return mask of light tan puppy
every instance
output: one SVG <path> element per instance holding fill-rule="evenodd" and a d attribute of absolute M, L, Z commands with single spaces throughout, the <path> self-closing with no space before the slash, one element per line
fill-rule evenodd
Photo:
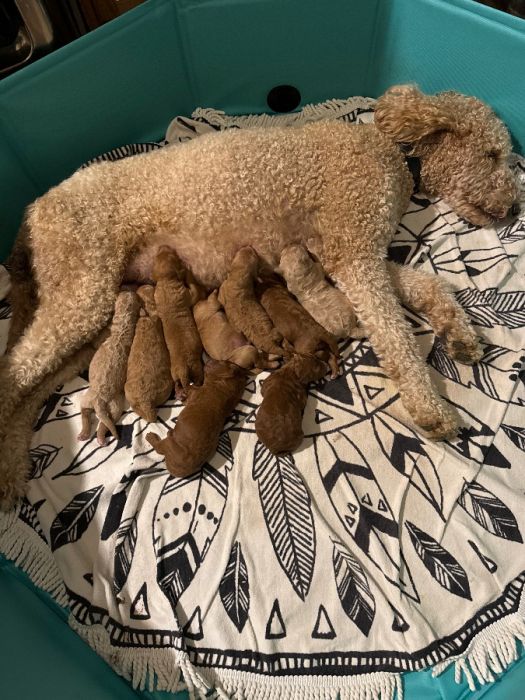
<path fill-rule="evenodd" d="M 90 436 L 90 415 L 94 411 L 99 421 L 97 432 L 97 440 L 101 445 L 105 445 L 107 430 L 113 437 L 118 438 L 115 423 L 122 414 L 124 402 L 124 386 L 126 379 L 129 352 L 133 341 L 140 304 L 139 298 L 133 291 L 121 291 L 117 297 L 113 319 L 109 331 L 109 335 L 98 348 L 90 364 L 89 371 L 89 379 L 90 387 L 81 400 L 82 430 L 78 436 L 78 440 L 87 440 Z"/>
<path fill-rule="evenodd" d="M 154 422 L 157 417 L 156 407 L 168 400 L 173 388 L 173 383 L 170 371 L 170 359 L 162 331 L 162 324 L 156 312 L 153 287 L 149 285 L 142 285 L 137 292 L 143 303 L 144 307 L 137 322 L 128 362 L 126 383 L 124 388 L 126 397 L 132 409 L 141 417 L 149 422 Z"/>
<path fill-rule="evenodd" d="M 314 319 L 330 333 L 337 338 L 345 338 L 350 336 L 356 338 L 362 337 L 363 331 L 357 328 L 357 318 L 354 308 L 346 295 L 328 282 L 322 264 L 314 261 L 304 246 L 294 243 L 283 250 L 280 260 L 280 268 L 289 290 Z"/>

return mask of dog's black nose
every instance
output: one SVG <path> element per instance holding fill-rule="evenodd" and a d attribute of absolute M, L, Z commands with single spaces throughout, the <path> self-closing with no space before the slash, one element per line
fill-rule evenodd
<path fill-rule="evenodd" d="M 511 206 L 510 211 L 510 215 L 514 217 L 514 216 L 518 216 L 521 210 L 520 203 L 516 202 Z"/>

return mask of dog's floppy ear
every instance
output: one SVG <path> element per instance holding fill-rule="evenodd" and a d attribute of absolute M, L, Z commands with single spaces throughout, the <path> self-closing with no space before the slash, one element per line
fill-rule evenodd
<path fill-rule="evenodd" d="M 401 85 L 392 87 L 382 96 L 377 101 L 375 113 L 375 122 L 378 128 L 397 142 L 413 144 L 421 141 L 440 131 L 450 131 L 458 129 L 457 119 L 451 105 L 446 101 L 440 100 L 434 96 L 424 95 L 415 85 Z"/>

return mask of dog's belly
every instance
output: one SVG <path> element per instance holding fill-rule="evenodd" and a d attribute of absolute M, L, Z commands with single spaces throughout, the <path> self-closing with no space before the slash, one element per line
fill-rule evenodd
<path fill-rule="evenodd" d="M 223 235 L 214 234 L 200 240 L 190 235 L 183 235 L 177 232 L 172 233 L 164 231 L 150 235 L 133 254 L 126 267 L 123 282 L 140 284 L 151 283 L 153 263 L 160 247 L 166 245 L 175 250 L 183 262 L 193 273 L 197 281 L 208 288 L 217 288 L 228 275 L 232 259 L 240 248 L 247 245 L 253 246 L 261 259 L 273 269 L 278 268 L 281 251 L 288 243 L 301 243 L 313 252 L 319 247 L 319 237 L 312 224 L 302 215 L 297 221 L 291 216 L 280 222 L 262 225 L 253 222 L 241 225 L 235 230 L 225 231 Z"/>

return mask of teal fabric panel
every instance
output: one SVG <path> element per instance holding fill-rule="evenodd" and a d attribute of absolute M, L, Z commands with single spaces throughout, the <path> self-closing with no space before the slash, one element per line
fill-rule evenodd
<path fill-rule="evenodd" d="M 129 700 L 141 697 L 97 655 L 67 626 L 66 615 L 56 604 L 47 602 L 44 596 L 36 594 L 34 588 L 24 575 L 0 560 L 1 633 L 0 638 L 0 697 L 4 700 L 99 700 Z"/>
<path fill-rule="evenodd" d="M 423 90 L 430 92 L 451 89 L 480 97 L 492 106 L 506 122 L 514 135 L 516 149 L 523 154 L 525 149 L 525 20 L 503 13 L 469 0 L 382 0 L 373 50 L 374 66 L 371 72 L 369 85 L 372 96 L 379 95 L 392 84 L 407 82 L 417 82 Z"/>
<path fill-rule="evenodd" d="M 146 4 L 38 61 L 0 82 L 0 197 L 2 213 L 0 236 L 0 261 L 8 253 L 25 205 L 67 176 L 85 161 L 117 145 L 162 137 L 172 116 L 191 112 L 194 106 L 186 80 L 178 33 L 175 3 L 170 0 L 157 0 Z"/>
<path fill-rule="evenodd" d="M 293 85 L 300 91 L 303 105 L 331 98 L 367 94 L 366 78 L 371 57 L 369 49 L 373 37 L 378 1 L 332 0 L 328 3 L 310 0 L 180 0 L 178 15 L 189 82 L 195 104 L 202 106 L 212 106 L 234 114 L 267 112 L 266 96 L 272 87 L 284 84 Z"/>

